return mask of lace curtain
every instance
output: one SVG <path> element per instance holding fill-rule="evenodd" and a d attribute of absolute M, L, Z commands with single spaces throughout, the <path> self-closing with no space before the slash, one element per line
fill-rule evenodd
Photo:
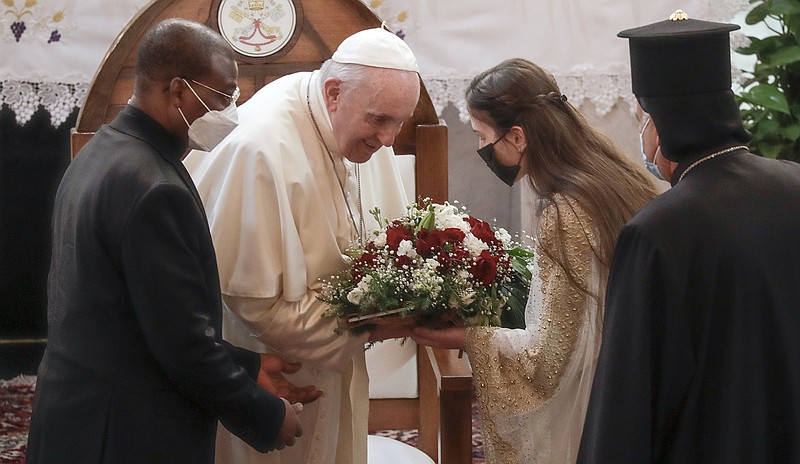
<path fill-rule="evenodd" d="M 416 52 L 427 88 L 439 113 L 450 104 L 458 108 L 461 120 L 468 120 L 463 98 L 464 90 L 472 76 L 506 58 L 515 57 L 529 58 L 551 71 L 573 104 L 592 103 L 598 115 L 603 116 L 621 99 L 632 104 L 626 41 L 615 36 L 620 30 L 667 18 L 678 4 L 645 0 L 497 0 L 490 2 L 475 0 L 363 0 L 393 30 L 406 40 Z M 53 127 L 59 127 L 74 109 L 82 104 L 91 81 L 106 52 L 119 32 L 146 4 L 148 0 L 1 0 L 0 5 L 0 71 L 0 105 L 6 105 L 15 113 L 17 124 L 24 125 L 41 105 L 50 115 Z M 729 22 L 736 13 L 747 9 L 747 0 L 683 0 L 680 5 L 692 17 Z"/>
<path fill-rule="evenodd" d="M 93 77 L 105 54 L 121 30 L 149 0 L 117 0 L 113 1 L 93 0 L 1 0 L 0 5 L 0 45 L 3 51 L 0 55 L 0 105 L 6 105 L 14 112 L 18 125 L 26 125 L 40 105 L 48 112 L 54 129 L 61 126 L 74 109 L 82 105 Z"/>
<path fill-rule="evenodd" d="M 418 57 L 423 78 L 439 114 L 447 106 L 452 104 L 458 109 L 461 120 L 466 122 L 468 117 L 463 99 L 464 91 L 473 76 L 507 58 L 518 57 L 528 58 L 552 72 L 565 95 L 578 107 L 590 101 L 599 117 L 606 115 L 619 100 L 634 103 L 630 83 L 627 41 L 615 36 L 621 30 L 665 19 L 680 6 L 693 18 L 717 21 L 732 21 L 736 14 L 749 9 L 748 0 L 683 0 L 679 3 L 647 0 L 498 0 L 489 3 L 475 0 L 371 0 L 369 6 L 407 41 Z M 731 41 L 737 45 L 742 43 L 743 33 Z"/>

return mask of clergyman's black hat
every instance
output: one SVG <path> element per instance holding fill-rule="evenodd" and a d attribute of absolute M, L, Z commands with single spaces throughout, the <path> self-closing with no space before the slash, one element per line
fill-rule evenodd
<path fill-rule="evenodd" d="M 713 92 L 731 88 L 731 72 L 729 32 L 739 29 L 738 25 L 690 19 L 679 9 L 667 20 L 622 31 L 617 36 L 629 39 L 632 85 L 634 94 L 638 97 L 684 95 Z"/>
<path fill-rule="evenodd" d="M 729 32 L 739 29 L 739 25 L 689 19 L 683 11 L 678 10 L 667 20 L 620 32 L 617 36 L 629 39 L 633 92 L 642 108 L 649 113 L 659 135 L 661 151 L 665 158 L 678 163 L 687 163 L 720 149 L 743 144 L 750 140 L 750 134 L 744 129 L 732 89 Z"/>

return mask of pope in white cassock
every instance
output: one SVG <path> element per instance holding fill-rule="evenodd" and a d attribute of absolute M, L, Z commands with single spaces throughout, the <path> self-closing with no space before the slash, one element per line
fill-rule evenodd
<path fill-rule="evenodd" d="M 262 456 L 221 427 L 217 437 L 216 463 L 226 464 L 367 463 L 368 381 L 363 350 L 366 341 L 408 335 L 407 329 L 377 329 L 368 335 L 335 334 L 336 320 L 320 317 L 329 307 L 315 298 L 321 281 L 345 267 L 343 250 L 379 226 L 368 212 L 377 206 L 387 219 L 403 215 L 407 202 L 391 146 L 404 121 L 412 116 L 420 92 L 417 62 L 409 47 L 394 34 L 379 28 L 359 32 L 346 39 L 318 71 L 294 73 L 267 84 L 238 109 L 239 126 L 210 153 L 194 151 L 184 160 L 204 201 L 217 255 L 225 311 L 224 338 L 237 345 L 303 362 L 303 369 L 288 378 L 297 385 L 315 384 L 325 394 L 300 412 L 304 434 L 292 448 Z"/>

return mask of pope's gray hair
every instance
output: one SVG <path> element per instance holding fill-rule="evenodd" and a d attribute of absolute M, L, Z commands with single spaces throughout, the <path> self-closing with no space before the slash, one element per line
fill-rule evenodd
<path fill-rule="evenodd" d="M 320 69 L 320 77 L 319 81 L 321 86 L 328 78 L 338 78 L 342 83 L 342 91 L 350 90 L 357 88 L 363 83 L 369 82 L 368 75 L 368 67 L 363 65 L 348 63 L 341 63 L 328 59 L 322 65 Z"/>

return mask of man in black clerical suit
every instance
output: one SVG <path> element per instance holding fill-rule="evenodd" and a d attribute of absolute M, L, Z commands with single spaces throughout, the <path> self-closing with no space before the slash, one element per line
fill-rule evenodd
<path fill-rule="evenodd" d="M 748 133 L 744 130 L 731 89 L 729 32 L 739 26 L 692 20 L 679 13 L 671 19 L 619 33 L 630 40 L 633 91 L 658 132 L 663 157 L 678 164 L 660 163 L 660 171 L 673 187 L 647 205 L 620 233 L 608 285 L 603 338 L 578 463 L 757 463 L 800 462 L 800 238 L 800 164 L 763 158 L 747 152 Z"/>
<path fill-rule="evenodd" d="M 301 432 L 295 411 L 286 400 L 261 389 L 254 379 L 268 374 L 258 354 L 230 346 L 221 341 L 221 301 L 215 255 L 200 198 L 181 161 L 189 140 L 211 143 L 210 134 L 221 137 L 234 120 L 238 70 L 231 50 L 218 34 L 197 22 L 170 19 L 154 27 L 142 41 L 136 63 L 134 97 L 110 125 L 103 126 L 69 166 L 57 191 L 53 220 L 53 245 L 48 287 L 48 345 L 39 373 L 28 447 L 27 463 L 89 464 L 94 463 L 212 463 L 217 420 L 260 452 L 291 445 Z M 318 392 L 307 391 L 304 400 L 312 399 Z"/>

